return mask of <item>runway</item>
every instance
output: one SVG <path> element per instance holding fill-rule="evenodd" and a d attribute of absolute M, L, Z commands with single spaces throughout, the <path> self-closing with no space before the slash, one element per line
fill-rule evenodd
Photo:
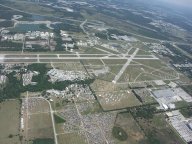
<path fill-rule="evenodd" d="M 70 60 L 94 60 L 109 59 L 113 60 L 117 59 L 118 60 L 123 59 L 121 60 L 125 59 L 127 60 L 131 58 L 132 60 L 135 59 L 143 59 L 152 60 L 156 60 L 159 58 L 152 56 L 154 55 L 148 56 L 140 56 L 136 57 L 135 55 L 134 59 L 131 55 L 113 54 L 0 54 L 0 63 L 50 63 L 48 62 L 62 63 L 66 62 Z"/>

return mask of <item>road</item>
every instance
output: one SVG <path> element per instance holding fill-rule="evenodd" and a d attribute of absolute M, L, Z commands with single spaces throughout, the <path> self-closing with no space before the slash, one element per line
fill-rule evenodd
<path fill-rule="evenodd" d="M 26 138 L 28 141 L 28 119 L 29 115 L 30 115 L 35 114 L 40 114 L 38 113 L 31 113 L 29 114 L 28 107 L 28 100 L 31 99 L 42 99 L 46 101 L 49 105 L 50 111 L 52 122 L 53 129 L 54 135 L 55 144 L 58 144 L 57 135 L 55 125 L 54 114 L 53 116 L 54 112 L 52 109 L 51 105 L 49 101 L 43 97 L 30 97 L 28 96 L 28 92 L 27 90 L 27 95 L 26 99 L 27 103 L 27 108 L 26 113 L 27 111 L 26 115 L 27 113 L 27 119 L 26 126 L 27 124 L 26 129 Z M 43 112 L 46 113 L 48 112 Z"/>
<path fill-rule="evenodd" d="M 39 97 L 42 99 L 48 102 L 50 108 L 50 112 L 52 121 L 54 136 L 55 144 L 58 144 L 57 135 L 55 125 L 54 114 L 53 116 L 54 112 L 51 106 L 51 104 L 48 100 L 42 97 Z"/>
<path fill-rule="evenodd" d="M 119 72 L 115 77 L 113 81 L 111 82 L 116 83 L 117 82 L 124 72 L 134 58 L 139 50 L 139 48 L 137 48 L 134 53 L 129 57 L 131 58 L 128 58 L 127 62 L 124 64 L 122 68 Z"/>

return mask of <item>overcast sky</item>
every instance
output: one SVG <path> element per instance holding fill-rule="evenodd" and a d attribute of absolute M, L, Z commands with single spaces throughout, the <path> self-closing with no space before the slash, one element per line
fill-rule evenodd
<path fill-rule="evenodd" d="M 191 7 L 192 9 L 192 0 L 158 0 L 162 2 L 171 4 L 184 7 Z"/>

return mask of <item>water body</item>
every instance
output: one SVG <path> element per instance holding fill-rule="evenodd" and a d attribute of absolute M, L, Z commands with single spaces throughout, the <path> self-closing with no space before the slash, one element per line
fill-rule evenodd
<path fill-rule="evenodd" d="M 40 31 L 41 30 L 41 26 L 43 25 L 37 24 L 19 24 L 17 25 L 16 26 L 16 27 L 11 29 L 10 31 L 13 32 L 24 33 L 28 31 Z"/>

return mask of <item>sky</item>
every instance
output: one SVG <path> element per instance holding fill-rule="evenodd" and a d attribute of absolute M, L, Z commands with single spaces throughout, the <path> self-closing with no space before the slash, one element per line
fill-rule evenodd
<path fill-rule="evenodd" d="M 192 9 L 192 0 L 158 0 L 158 1 L 170 4 L 177 5 L 175 6 L 188 7 L 188 8 L 191 7 Z"/>

